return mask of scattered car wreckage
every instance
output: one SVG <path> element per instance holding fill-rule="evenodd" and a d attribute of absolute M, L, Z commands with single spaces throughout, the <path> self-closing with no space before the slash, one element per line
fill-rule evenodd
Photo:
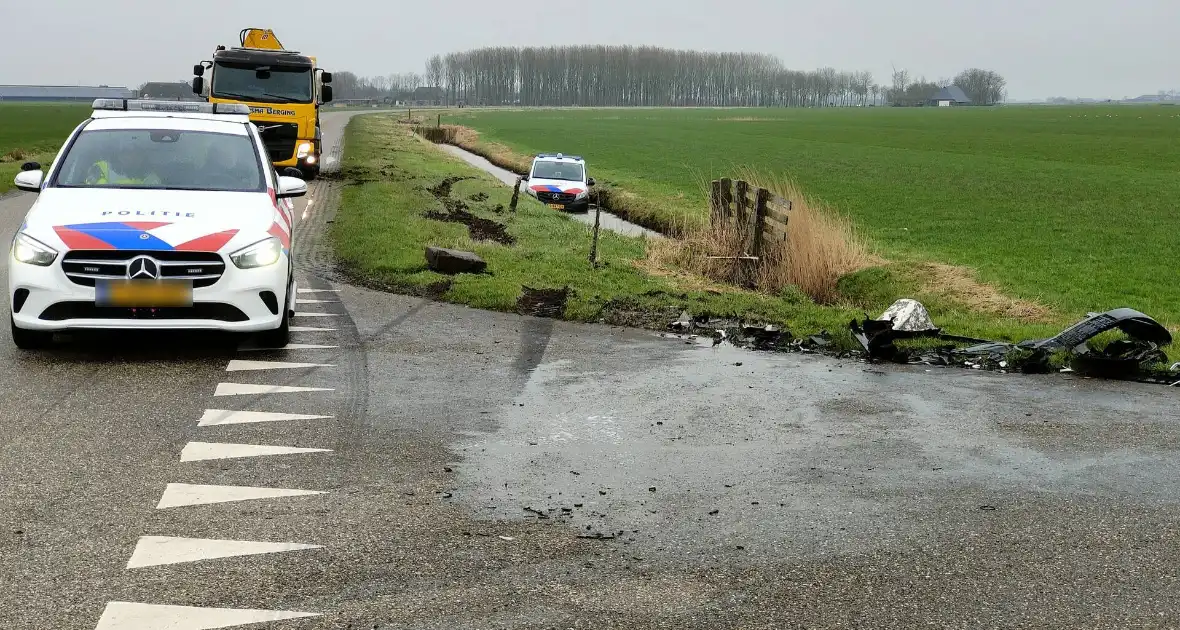
<path fill-rule="evenodd" d="M 867 360 L 912 364 L 966 367 L 972 369 L 1037 374 L 1059 370 L 1097 378 L 1134 380 L 1180 386 L 1180 362 L 1166 369 L 1168 358 L 1163 348 L 1173 343 L 1172 332 L 1148 315 L 1130 308 L 1121 308 L 1102 313 L 1093 313 L 1051 338 L 1009 343 L 948 334 L 934 324 L 926 308 L 917 300 L 903 299 L 896 302 L 878 319 L 853 320 L 849 325 L 851 336 L 863 347 Z M 699 329 L 709 330 L 715 345 L 727 340 L 737 346 L 760 350 L 825 352 L 834 346 L 828 331 L 802 339 L 794 339 L 790 332 L 775 326 L 753 326 L 685 314 L 668 327 L 675 332 L 692 334 Z M 1121 331 L 1123 338 L 1112 340 L 1099 349 L 1089 342 L 1110 331 Z M 909 344 L 915 347 L 898 347 L 897 341 L 927 339 L 933 343 Z"/>
<path fill-rule="evenodd" d="M 1053 337 L 1012 343 L 983 340 L 946 334 L 933 325 L 925 308 L 915 300 L 899 300 L 879 320 L 852 321 L 849 326 L 853 336 L 865 349 L 870 359 L 934 365 L 962 365 L 976 369 L 1012 370 L 1027 373 L 1046 373 L 1053 370 L 1054 357 L 1069 364 L 1062 369 L 1097 378 L 1146 380 L 1154 382 L 1175 381 L 1175 376 L 1168 378 L 1171 371 L 1155 368 L 1169 360 L 1163 349 L 1174 341 L 1170 331 L 1148 315 L 1130 308 L 1121 308 L 1102 313 L 1090 313 L 1085 318 Z M 910 352 L 897 347 L 894 341 L 915 338 L 931 338 L 950 343 L 944 346 Z M 1127 337 L 1111 341 L 1099 350 L 1088 343 L 1103 334 L 1117 329 Z"/>

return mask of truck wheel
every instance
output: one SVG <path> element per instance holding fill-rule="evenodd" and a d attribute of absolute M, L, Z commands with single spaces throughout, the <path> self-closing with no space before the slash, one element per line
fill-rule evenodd
<path fill-rule="evenodd" d="M 304 177 L 302 178 L 306 181 L 310 181 L 315 180 L 318 176 L 320 172 L 320 168 L 318 164 L 314 166 L 305 166 L 301 167 Z"/>
<path fill-rule="evenodd" d="M 14 320 L 10 317 L 11 334 L 14 343 L 19 349 L 26 350 L 33 350 L 43 348 L 49 345 L 52 340 L 52 332 L 21 329 L 17 327 Z"/>

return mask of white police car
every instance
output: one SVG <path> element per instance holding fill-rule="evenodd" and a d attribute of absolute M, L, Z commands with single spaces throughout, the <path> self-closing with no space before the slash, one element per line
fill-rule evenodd
<path fill-rule="evenodd" d="M 54 331 L 77 329 L 205 329 L 260 333 L 263 344 L 286 345 L 296 292 L 290 255 L 295 217 L 291 198 L 307 194 L 305 181 L 276 173 L 246 105 L 98 99 L 91 116 L 72 132 L 46 173 L 35 163 L 26 164 L 15 180 L 16 187 L 39 195 L 13 240 L 8 266 L 12 337 L 19 348 L 34 348 L 48 344 Z"/>
<path fill-rule="evenodd" d="M 588 211 L 590 188 L 595 185 L 594 179 L 587 177 L 585 160 L 578 156 L 567 156 L 559 154 L 540 154 L 534 157 L 529 173 L 524 176 L 527 187 L 527 193 L 552 208 L 581 212 Z"/>

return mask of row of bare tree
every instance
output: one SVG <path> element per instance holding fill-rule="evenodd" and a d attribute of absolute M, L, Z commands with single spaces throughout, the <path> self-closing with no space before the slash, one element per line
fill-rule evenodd
<path fill-rule="evenodd" d="M 895 71 L 891 88 L 878 85 L 870 72 L 842 72 L 830 67 L 808 72 L 788 69 L 776 56 L 752 53 L 717 53 L 628 46 L 566 46 L 538 48 L 494 47 L 434 56 L 427 62 L 424 75 L 414 73 L 365 78 L 346 72 L 335 73 L 334 86 L 338 98 L 406 99 L 419 88 L 428 87 L 444 104 L 551 106 L 753 106 L 808 107 L 925 104 L 942 85 L 958 84 L 976 104 L 993 104 L 1004 99 L 1004 80 L 996 72 L 973 69 L 962 72 L 954 81 L 911 80 L 908 71 Z"/>

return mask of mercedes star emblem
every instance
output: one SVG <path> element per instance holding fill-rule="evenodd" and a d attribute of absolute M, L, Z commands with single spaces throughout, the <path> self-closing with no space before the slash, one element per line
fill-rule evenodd
<path fill-rule="evenodd" d="M 131 279 L 159 279 L 159 269 L 157 263 L 153 260 L 147 257 L 139 257 L 132 260 L 128 267 L 128 277 Z"/>

